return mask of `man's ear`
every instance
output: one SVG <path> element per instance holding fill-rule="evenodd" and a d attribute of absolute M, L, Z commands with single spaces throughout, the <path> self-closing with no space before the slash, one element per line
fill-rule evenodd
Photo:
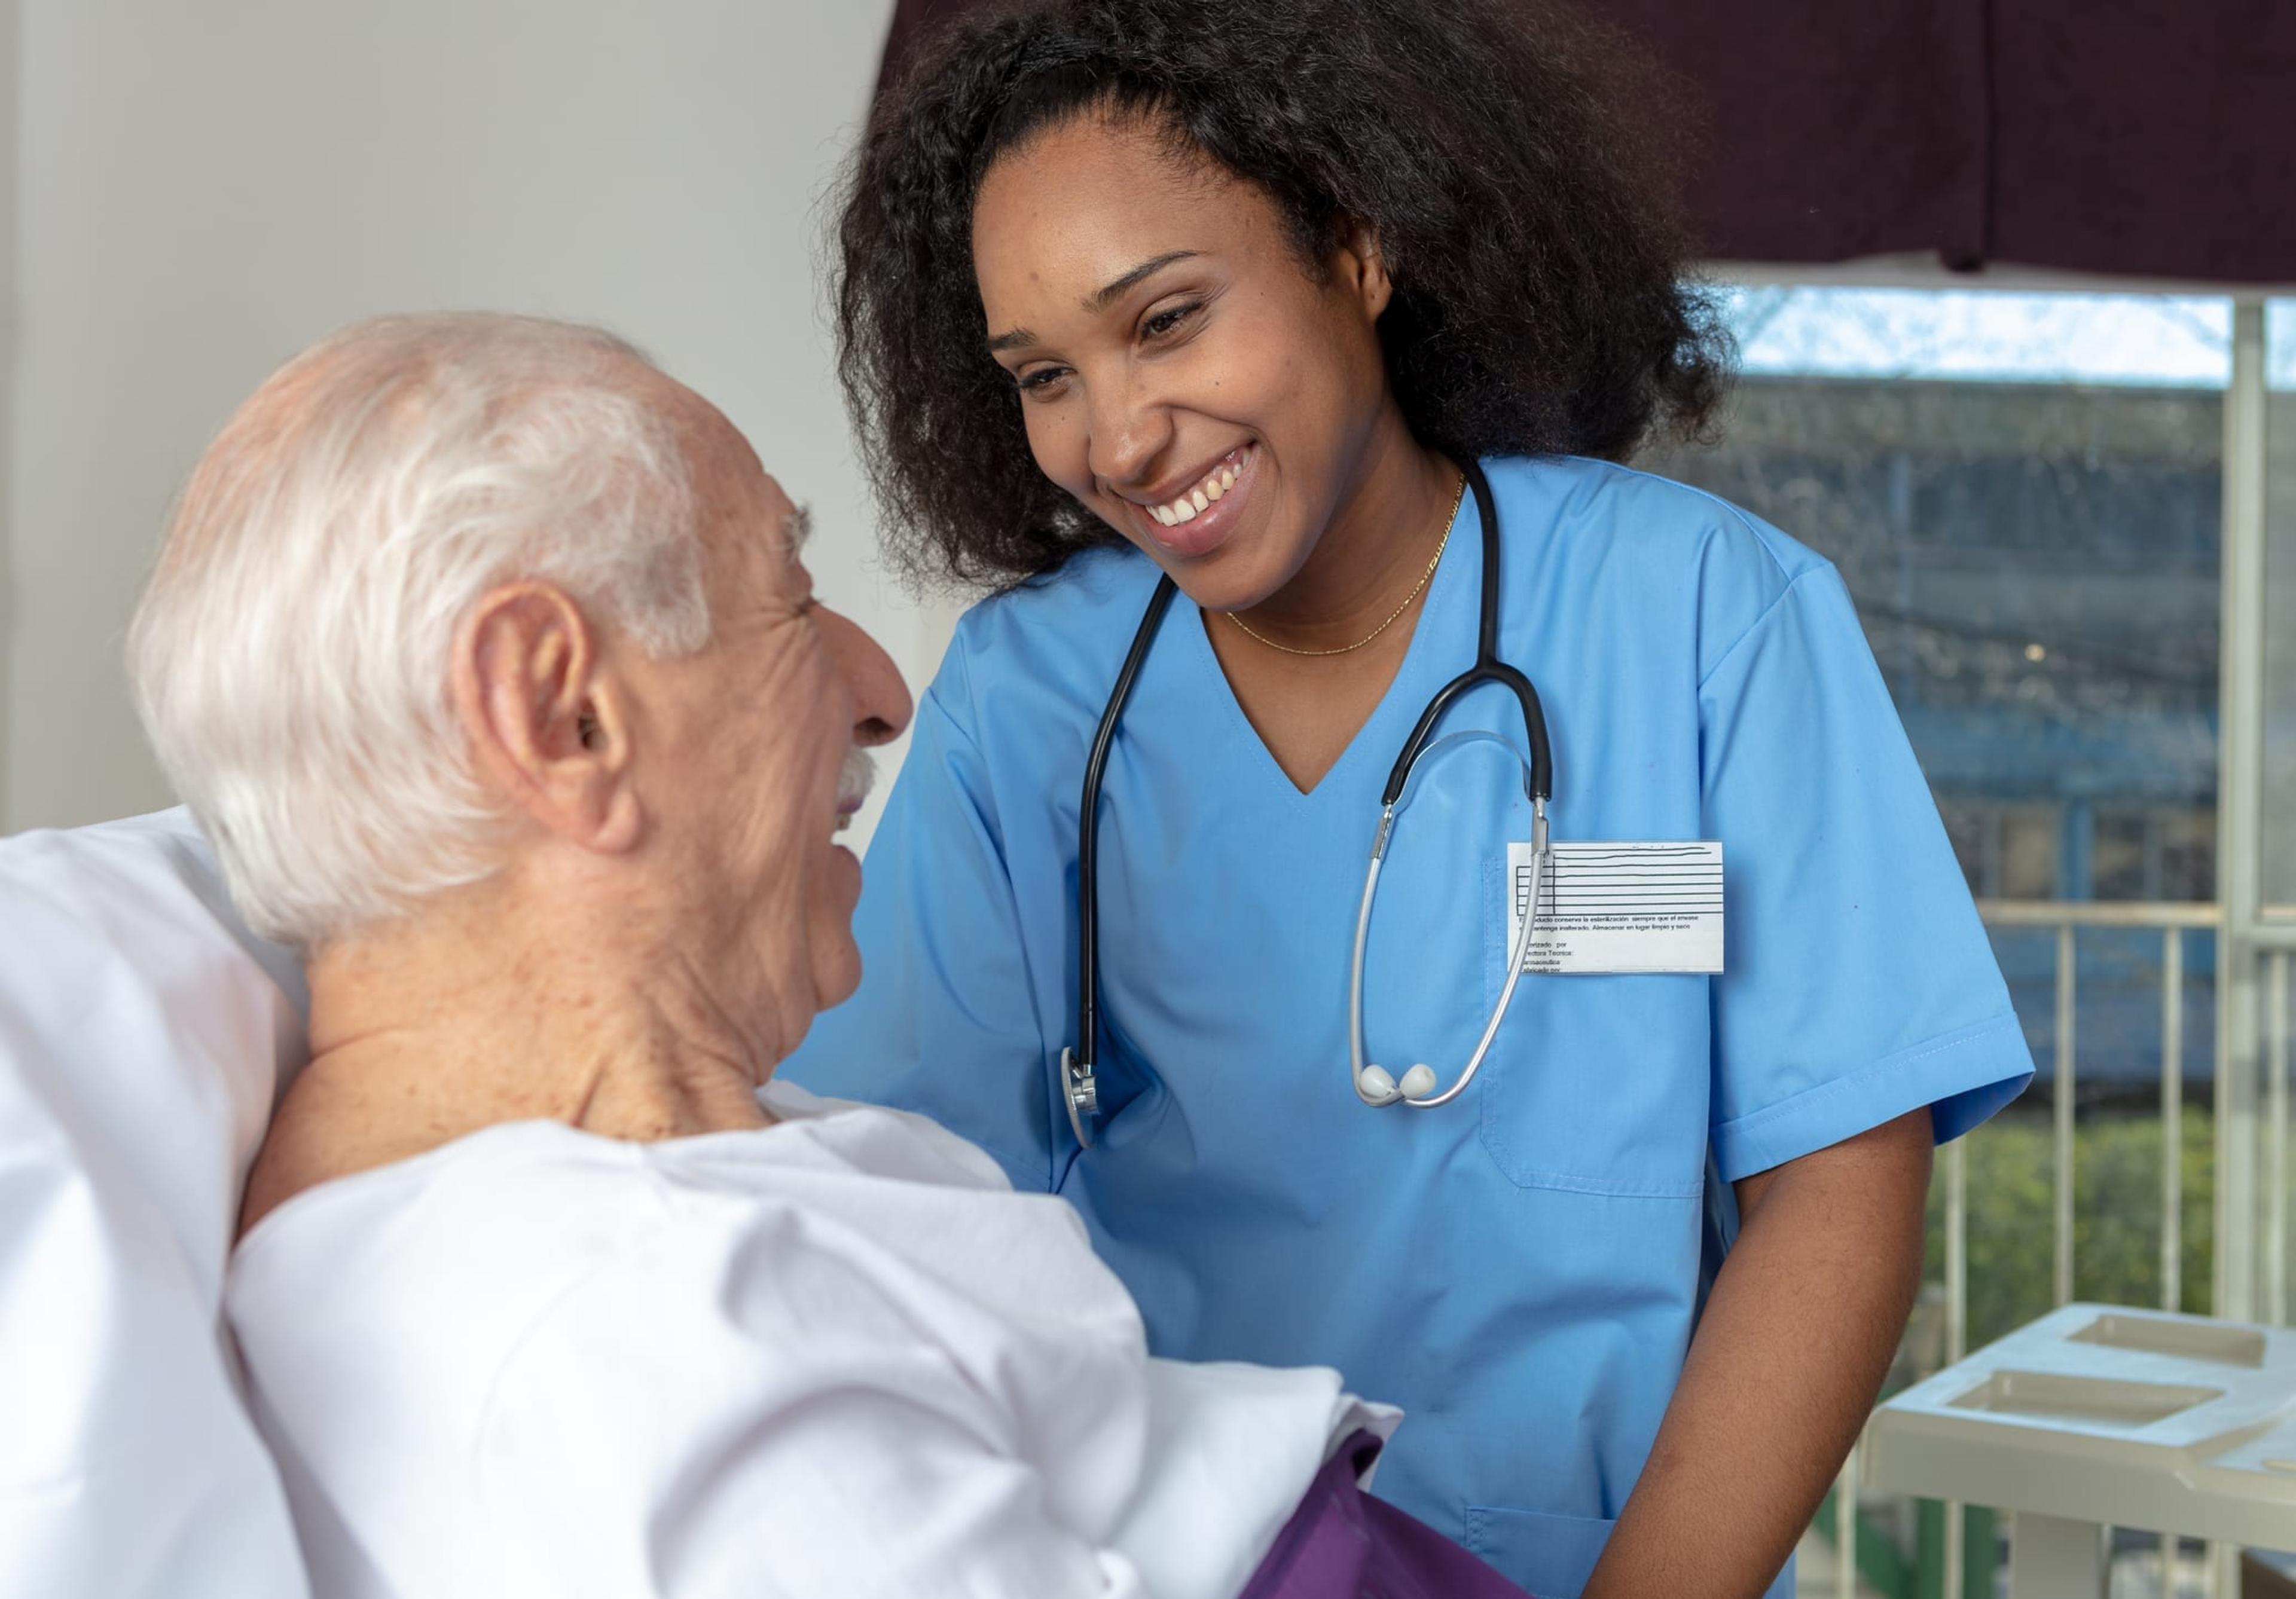
<path fill-rule="evenodd" d="M 488 592 L 456 631 L 451 693 L 480 779 L 537 825 L 583 849 L 617 854 L 636 844 L 644 816 L 629 772 L 634 753 L 627 686 L 602 653 L 600 636 L 572 598 L 552 584 L 523 581 Z"/>
<path fill-rule="evenodd" d="M 1334 281 L 1361 302 L 1367 320 L 1375 324 L 1392 299 L 1393 288 L 1375 231 L 1362 219 L 1342 214 L 1333 223 L 1333 252 L 1329 266 Z"/>

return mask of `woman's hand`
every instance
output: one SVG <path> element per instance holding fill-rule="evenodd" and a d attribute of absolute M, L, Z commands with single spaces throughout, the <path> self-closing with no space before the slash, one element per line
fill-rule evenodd
<path fill-rule="evenodd" d="M 1862 1427 L 1895 1352 L 1921 1280 L 1923 1215 L 1934 1143 L 1926 1108 L 1737 1184 L 1741 1232 L 1719 1274 L 1648 1462 L 1582 1599 L 1759 1599 L 1781 1570 Z"/>

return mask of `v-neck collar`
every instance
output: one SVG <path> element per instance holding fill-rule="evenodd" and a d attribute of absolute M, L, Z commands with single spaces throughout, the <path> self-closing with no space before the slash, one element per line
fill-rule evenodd
<path fill-rule="evenodd" d="M 1473 661 L 1476 615 L 1474 586 L 1480 581 L 1482 563 L 1480 516 L 1472 491 L 1463 495 L 1404 658 L 1380 700 L 1338 758 L 1311 789 L 1302 790 L 1292 780 L 1247 717 L 1211 644 L 1203 609 L 1191 602 L 1193 617 L 1184 644 L 1195 669 L 1205 676 L 1226 737 L 1240 741 L 1250 751 L 1246 762 L 1283 797 L 1298 803 L 1311 803 L 1332 792 L 1350 792 L 1357 785 L 1357 769 L 1369 761 L 1382 770 L 1392 763 L 1412 726 L 1439 687 Z"/>

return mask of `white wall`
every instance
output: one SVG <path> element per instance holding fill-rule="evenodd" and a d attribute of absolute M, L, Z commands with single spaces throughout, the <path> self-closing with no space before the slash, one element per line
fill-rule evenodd
<path fill-rule="evenodd" d="M 171 497 L 209 436 L 270 368 L 329 327 L 380 310 L 455 307 L 509 308 L 602 322 L 633 339 L 726 412 L 796 498 L 811 501 L 820 531 L 808 555 L 823 593 L 883 639 L 914 684 L 938 654 L 946 619 L 914 609 L 879 570 L 866 503 L 833 381 L 816 263 L 826 217 L 821 200 L 865 110 L 890 0 L 19 0 L 15 161 L 12 424 L 0 432 L 9 565 L 0 736 L 0 831 L 83 822 L 166 802 L 127 701 L 118 659 L 126 621 Z"/>
<path fill-rule="evenodd" d="M 9 672 L 13 609 L 13 578 L 9 537 L 9 507 L 14 491 L 12 413 L 14 357 L 20 316 L 16 286 L 16 243 L 19 101 L 18 0 L 0 0 L 0 834 L 5 834 L 10 712 Z"/>

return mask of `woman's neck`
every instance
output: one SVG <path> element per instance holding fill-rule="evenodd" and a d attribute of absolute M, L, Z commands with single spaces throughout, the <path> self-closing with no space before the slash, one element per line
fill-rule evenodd
<path fill-rule="evenodd" d="M 1270 599 L 1236 617 L 1204 619 L 1208 636 L 1239 707 L 1279 768 L 1301 792 L 1312 791 L 1350 745 L 1383 698 L 1407 653 L 1459 485 L 1453 464 L 1411 439 L 1398 414 L 1357 456 L 1363 465 L 1302 569 Z"/>
<path fill-rule="evenodd" d="M 1398 408 L 1390 403 L 1374 423 L 1331 519 L 1300 570 L 1275 594 L 1239 614 L 1252 629 L 1297 651 L 1346 650 L 1390 619 L 1426 574 L 1445 535 L 1458 487 L 1458 472 L 1447 459 L 1413 439 Z"/>

